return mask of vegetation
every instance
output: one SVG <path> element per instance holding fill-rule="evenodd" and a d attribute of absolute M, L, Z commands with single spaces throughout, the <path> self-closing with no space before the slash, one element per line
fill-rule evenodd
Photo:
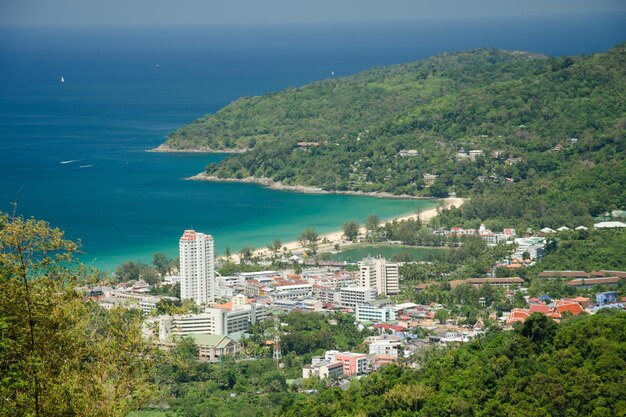
<path fill-rule="evenodd" d="M 351 241 L 355 241 L 359 233 L 360 227 L 360 225 L 355 221 L 347 221 L 343 226 L 343 233 L 346 238 L 347 239 Z"/>
<path fill-rule="evenodd" d="M 472 198 L 462 212 L 453 210 L 443 216 L 443 224 L 474 225 L 489 219 L 496 230 L 504 224 L 515 227 L 535 227 L 588 224 L 602 209 L 626 207 L 624 152 L 626 120 L 626 77 L 624 73 L 626 44 L 621 44 L 606 52 L 588 56 L 551 58 L 527 53 L 484 49 L 436 56 L 422 61 L 366 71 L 351 77 L 331 79 L 261 97 L 242 98 L 213 115 L 208 115 L 170 135 L 166 144 L 174 148 L 238 148 L 250 150 L 206 167 L 208 174 L 229 178 L 264 177 L 285 183 L 317 186 L 327 190 L 384 191 L 391 193 L 441 197 L 451 192 Z M 480 149 L 484 154 L 457 160 L 456 152 Z M 423 174 L 439 175 L 429 188 L 424 185 Z M 417 150 L 417 155 L 401 156 L 400 150 Z M 297 145 L 304 140 L 314 144 Z"/>
<path fill-rule="evenodd" d="M 516 416 L 624 416 L 626 408 L 626 392 L 623 351 L 626 347 L 626 313 L 606 310 L 593 316 L 568 318 L 558 325 L 544 315 L 535 314 L 513 332 L 492 333 L 479 340 L 449 351 L 430 351 L 417 371 L 392 365 L 360 381 L 354 381 L 346 391 L 336 388 L 327 388 L 313 396 L 298 394 L 294 399 L 284 403 L 281 415 L 290 417 L 345 416 Z"/>
<path fill-rule="evenodd" d="M 107 311 L 83 300 L 82 295 L 72 289 L 76 284 L 93 280 L 93 273 L 74 263 L 75 244 L 64 239 L 62 231 L 51 229 L 47 223 L 31 219 L 12 218 L 0 212 L 0 327 L 2 334 L 0 345 L 0 416 L 26 415 L 33 416 L 123 416 L 130 410 L 138 407 L 159 390 L 151 381 L 151 370 L 155 360 L 154 352 L 142 341 L 140 329 L 141 317 L 137 314 L 120 308 Z"/>

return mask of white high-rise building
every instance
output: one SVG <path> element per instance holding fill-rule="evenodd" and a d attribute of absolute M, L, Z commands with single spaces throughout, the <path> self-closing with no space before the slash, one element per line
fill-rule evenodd
<path fill-rule="evenodd" d="M 366 287 L 375 288 L 378 295 L 398 294 L 399 290 L 399 277 L 398 264 L 394 263 L 387 263 L 384 258 L 364 258 L 359 264 L 359 271 L 360 285 Z"/>
<path fill-rule="evenodd" d="M 179 246 L 180 250 L 180 268 L 181 300 L 192 299 L 197 305 L 206 305 L 215 301 L 215 282 L 214 259 L 214 242 L 212 236 L 198 233 L 193 230 L 186 230 L 180 240 Z"/>

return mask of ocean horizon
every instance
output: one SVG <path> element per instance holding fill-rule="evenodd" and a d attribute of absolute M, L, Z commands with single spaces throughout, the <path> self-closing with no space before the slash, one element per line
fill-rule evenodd
<path fill-rule="evenodd" d="M 223 158 L 224 154 L 166 154 L 145 152 L 165 141 L 168 133 L 207 113 L 213 113 L 239 97 L 264 94 L 330 77 L 350 75 L 373 67 L 412 61 L 439 53 L 486 47 L 528 51 L 553 55 L 584 54 L 603 51 L 626 39 L 625 14 L 498 19 L 307 25 L 263 26 L 198 26 L 0 27 L 0 211 L 11 212 L 16 201 L 18 215 L 34 216 L 66 231 L 67 237 L 82 243 L 82 261 L 108 271 L 127 260 L 149 262 L 156 251 L 176 257 L 179 237 L 189 227 L 214 236 L 219 254 L 228 246 L 235 252 L 245 246 L 263 247 L 277 236 L 287 243 L 308 226 L 324 233 L 339 229 L 346 220 L 363 221 L 371 213 L 386 220 L 434 205 L 432 201 L 365 197 L 331 194 L 309 194 L 272 190 L 253 184 L 196 182 L 183 179 L 201 172 L 206 164 Z"/>

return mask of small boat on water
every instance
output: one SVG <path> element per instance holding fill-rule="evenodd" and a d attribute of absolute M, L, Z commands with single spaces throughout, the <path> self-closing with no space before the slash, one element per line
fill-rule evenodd
<path fill-rule="evenodd" d="M 64 78 L 65 77 L 61 76 L 60 82 L 63 83 L 65 82 Z"/>

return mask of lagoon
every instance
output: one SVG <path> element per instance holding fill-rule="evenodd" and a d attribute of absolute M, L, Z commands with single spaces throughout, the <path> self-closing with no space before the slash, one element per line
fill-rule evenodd
<path fill-rule="evenodd" d="M 420 247 L 401 245 L 365 244 L 364 245 L 358 244 L 359 245 L 350 246 L 340 252 L 332 254 L 330 259 L 340 261 L 357 262 L 366 257 L 370 256 L 374 257 L 380 255 L 387 259 L 391 259 L 395 254 L 406 254 L 410 255 L 413 261 L 422 261 L 427 260 L 432 256 L 436 256 L 444 251 L 449 251 L 449 248 L 440 248 Z"/>

